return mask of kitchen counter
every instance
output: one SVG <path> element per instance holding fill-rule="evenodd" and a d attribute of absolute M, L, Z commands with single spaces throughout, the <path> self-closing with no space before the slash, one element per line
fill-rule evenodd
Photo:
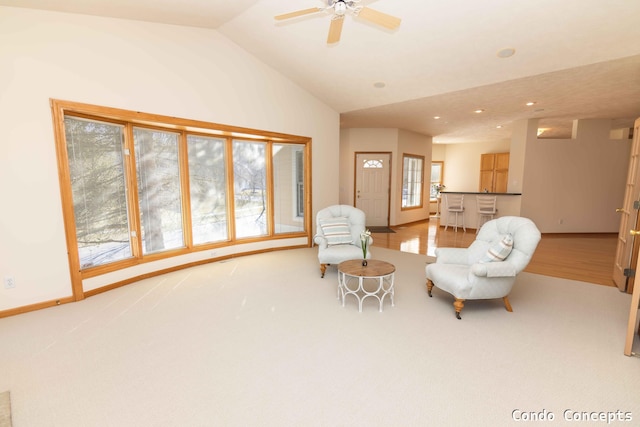
<path fill-rule="evenodd" d="M 460 194 L 464 195 L 464 199 L 463 203 L 464 209 L 464 220 L 467 230 L 471 229 L 476 231 L 479 221 L 476 197 L 479 196 L 493 195 L 497 197 L 496 201 L 497 211 L 495 218 L 506 216 L 520 216 L 521 210 L 521 193 L 496 193 L 474 192 L 443 191 L 440 195 L 441 199 L 440 208 L 440 226 L 444 227 L 448 219 L 448 215 L 446 197 L 447 194 Z M 457 230 L 461 231 L 460 226 Z"/>
<path fill-rule="evenodd" d="M 507 196 L 520 196 L 523 194 L 521 193 L 502 193 L 480 192 L 470 192 L 450 191 L 442 191 L 441 194 L 461 194 L 482 195 L 486 195 Z"/>

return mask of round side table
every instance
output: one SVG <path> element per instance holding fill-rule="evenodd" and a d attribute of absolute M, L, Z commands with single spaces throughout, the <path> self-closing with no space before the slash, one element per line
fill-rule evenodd
<path fill-rule="evenodd" d="M 385 297 L 389 296 L 392 306 L 394 306 L 394 280 L 395 266 L 388 262 L 374 259 L 368 260 L 366 266 L 362 266 L 362 260 L 354 260 L 344 261 L 338 265 L 338 295 L 344 308 L 346 295 L 354 295 L 358 301 L 359 312 L 362 312 L 363 301 L 369 297 L 373 297 L 377 299 L 379 303 L 379 311 L 382 312 Z"/>

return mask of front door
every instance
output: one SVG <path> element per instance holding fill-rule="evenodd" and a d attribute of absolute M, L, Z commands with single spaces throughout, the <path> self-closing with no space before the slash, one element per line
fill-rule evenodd
<path fill-rule="evenodd" d="M 637 241 L 640 237 L 636 238 L 639 222 L 638 212 L 640 205 L 640 119 L 636 119 L 634 126 L 634 132 L 633 141 L 631 149 L 627 180 L 626 185 L 623 206 L 616 211 L 620 213 L 620 224 L 616 254 L 614 264 L 613 279 L 616 285 L 621 291 L 631 293 L 633 289 L 634 274 L 631 270 L 632 266 L 636 266 L 637 248 Z"/>
<path fill-rule="evenodd" d="M 366 226 L 389 226 L 389 211 L 391 159 L 391 153 L 356 153 L 355 161 L 356 161 L 355 169 L 356 173 L 355 188 L 355 206 L 366 213 Z"/>

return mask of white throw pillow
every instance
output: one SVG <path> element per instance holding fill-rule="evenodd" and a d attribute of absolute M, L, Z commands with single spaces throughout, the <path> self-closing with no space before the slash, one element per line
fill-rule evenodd
<path fill-rule="evenodd" d="M 484 263 L 489 262 L 502 261 L 506 259 L 511 252 L 513 247 L 513 238 L 511 234 L 507 234 L 498 242 L 488 249 L 488 250 L 481 260 L 478 262 Z"/>
<path fill-rule="evenodd" d="M 353 241 L 350 231 L 349 224 L 347 218 L 338 217 L 336 218 L 324 219 L 320 220 L 320 226 L 329 246 L 344 244 L 351 244 Z"/>

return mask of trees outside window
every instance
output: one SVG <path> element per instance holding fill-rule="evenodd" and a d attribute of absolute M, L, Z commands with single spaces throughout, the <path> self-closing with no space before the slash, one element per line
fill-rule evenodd
<path fill-rule="evenodd" d="M 105 263 L 132 258 L 132 249 L 129 231 L 130 227 L 127 200 L 124 155 L 124 125 L 72 117 L 66 117 L 65 122 L 65 136 L 68 155 L 67 163 L 69 172 L 75 222 L 75 231 L 79 260 L 81 268 L 87 268 Z"/>
<path fill-rule="evenodd" d="M 225 139 L 198 135 L 187 135 L 189 173 L 191 220 L 194 245 L 225 241 L 228 237 L 227 204 L 227 191 L 226 184 L 227 180 Z"/>
<path fill-rule="evenodd" d="M 267 235 L 267 196 L 266 173 L 266 147 L 264 143 L 235 140 L 233 144 L 233 174 L 235 209 L 235 234 L 237 238 Z"/>
<path fill-rule="evenodd" d="M 148 259 L 156 259 L 224 245 L 233 245 L 239 239 L 267 239 L 286 234 L 307 236 L 309 195 L 306 189 L 310 178 L 306 169 L 310 147 L 308 138 L 292 137 L 289 142 L 286 135 L 256 131 L 252 135 L 245 129 L 235 132 L 233 128 L 151 115 L 140 118 L 140 113 L 70 103 L 68 108 L 56 108 L 64 101 L 53 101 L 65 222 L 72 272 L 87 272 L 88 277 L 130 266 Z"/>
<path fill-rule="evenodd" d="M 142 253 L 147 254 L 184 247 L 182 200 L 179 163 L 178 142 L 178 133 L 136 127 L 133 129 L 135 153 L 140 224 L 140 235 L 142 243 Z"/>

